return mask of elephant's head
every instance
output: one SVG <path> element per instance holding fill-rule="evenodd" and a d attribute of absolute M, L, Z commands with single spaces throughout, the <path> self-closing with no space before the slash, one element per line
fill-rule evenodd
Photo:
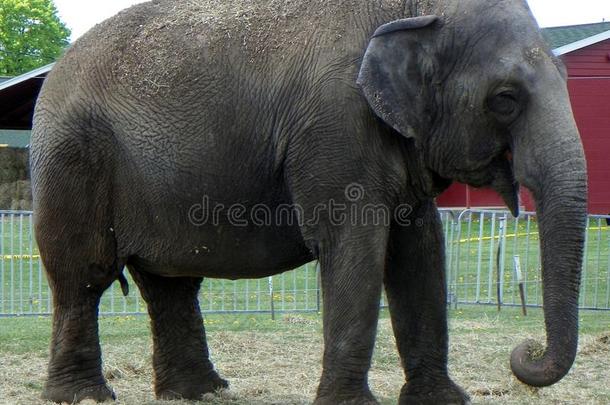
<path fill-rule="evenodd" d="M 585 160 L 579 134 L 572 115 L 564 66 L 551 53 L 540 34 L 537 24 L 524 0 L 445 0 L 434 2 L 422 15 L 382 25 L 370 41 L 363 60 L 358 81 L 371 108 L 386 123 L 403 136 L 411 139 L 423 155 L 427 170 L 442 178 L 456 180 L 478 187 L 487 186 L 497 190 L 514 214 L 518 214 L 518 184 L 523 184 L 531 191 L 536 202 L 540 232 L 547 346 L 543 354 L 536 357 L 530 343 L 524 343 L 513 351 L 510 367 L 521 381 L 534 386 L 550 385 L 561 379 L 571 368 L 576 354 L 578 331 L 578 299 L 585 231 L 587 185 Z"/>

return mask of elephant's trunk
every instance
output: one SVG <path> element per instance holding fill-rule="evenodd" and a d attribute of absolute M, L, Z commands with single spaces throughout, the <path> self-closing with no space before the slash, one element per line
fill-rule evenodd
<path fill-rule="evenodd" d="M 567 374 L 575 359 L 578 340 L 578 301 L 583 251 L 585 240 L 587 208 L 587 182 L 585 156 L 564 85 L 556 93 L 543 100 L 533 101 L 534 107 L 527 125 L 519 130 L 514 147 L 514 165 L 516 179 L 531 190 L 536 202 L 541 249 L 544 312 L 547 338 L 546 348 L 529 341 L 515 348 L 511 357 L 511 368 L 518 379 L 527 384 L 539 387 L 554 384 Z M 558 100 L 565 100 L 558 108 Z"/>

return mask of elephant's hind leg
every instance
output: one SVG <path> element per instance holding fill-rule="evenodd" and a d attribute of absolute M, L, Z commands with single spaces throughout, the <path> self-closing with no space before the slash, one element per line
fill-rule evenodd
<path fill-rule="evenodd" d="M 116 241 L 113 229 L 110 201 L 108 197 L 108 178 L 100 174 L 76 141 L 70 142 L 70 138 L 64 134 L 63 142 L 32 149 L 32 168 L 36 237 L 53 297 L 53 322 L 48 375 L 43 394 L 44 398 L 52 401 L 74 403 L 88 398 L 100 401 L 114 399 L 114 393 L 107 385 L 102 373 L 101 352 L 98 334 L 98 306 L 103 292 L 115 281 L 122 270 L 122 265 L 116 251 Z"/>
<path fill-rule="evenodd" d="M 129 268 L 148 306 L 153 337 L 153 359 L 155 392 L 158 398 L 167 399 L 200 399 L 204 394 L 228 387 L 228 383 L 217 374 L 210 360 L 204 327 L 197 297 L 202 278 L 168 278 L 154 275 L 135 269 Z"/>
<path fill-rule="evenodd" d="M 45 232 L 47 225 L 40 225 L 37 230 L 40 249 L 53 297 L 53 321 L 48 376 L 43 393 L 43 398 L 55 402 L 75 403 L 85 399 L 92 399 L 100 402 L 115 398 L 113 391 L 108 387 L 102 373 L 101 351 L 98 334 L 98 306 L 103 293 L 117 277 L 122 266 L 114 255 L 114 250 L 110 235 L 106 239 L 101 232 L 67 232 L 58 239 L 55 230 L 52 234 Z"/>

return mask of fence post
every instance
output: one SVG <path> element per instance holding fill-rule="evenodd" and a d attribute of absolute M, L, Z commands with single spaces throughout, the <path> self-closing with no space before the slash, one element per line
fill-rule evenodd
<path fill-rule="evenodd" d="M 458 307 L 458 278 L 460 255 L 461 238 L 462 234 L 461 217 L 461 212 L 457 219 L 452 215 L 451 221 L 454 228 L 452 235 L 452 243 L 454 243 L 458 246 L 451 251 L 455 250 L 456 253 L 455 260 L 456 265 L 455 270 L 453 277 L 454 292 L 452 298 L 454 303 L 454 307 L 457 311 Z"/>
<path fill-rule="evenodd" d="M 496 260 L 497 270 L 497 306 L 499 312 L 503 303 L 504 270 L 505 256 L 506 228 L 506 224 L 507 218 L 506 214 L 499 219 L 499 238 L 497 254 Z"/>
<path fill-rule="evenodd" d="M 5 275 L 4 244 L 4 229 L 5 215 L 2 213 L 0 213 L 0 315 L 5 313 L 4 309 L 7 301 L 5 291 Z"/>
<path fill-rule="evenodd" d="M 461 232 L 462 228 L 461 224 L 463 216 L 467 214 L 471 214 L 471 211 L 468 209 L 463 211 L 457 216 L 457 220 L 452 220 L 452 226 L 457 227 L 457 232 L 454 232 L 454 239 L 451 243 L 456 243 L 457 246 L 454 248 L 455 252 L 455 270 L 453 276 L 453 283 L 451 280 L 451 271 L 449 271 L 448 283 L 449 285 L 454 284 L 453 294 L 452 298 L 454 302 L 454 307 L 457 311 L 458 305 L 458 280 L 460 268 L 461 240 Z M 452 291 L 449 287 L 447 291 Z M 469 220 L 472 220 L 471 216 Z"/>
<path fill-rule="evenodd" d="M 270 299 L 271 312 L 272 320 L 275 320 L 275 316 L 274 299 L 273 279 L 273 277 L 271 277 L 271 275 L 268 279 L 268 284 Z"/>
<path fill-rule="evenodd" d="M 316 268 L 317 286 L 317 312 L 320 313 L 321 307 L 321 276 L 320 265 L 319 260 L 316 264 Z"/>
<path fill-rule="evenodd" d="M 521 270 L 520 257 L 519 255 L 514 255 L 513 258 L 514 268 L 515 274 L 519 287 L 519 291 L 522 308 L 523 316 L 527 316 L 526 300 L 522 274 Z"/>

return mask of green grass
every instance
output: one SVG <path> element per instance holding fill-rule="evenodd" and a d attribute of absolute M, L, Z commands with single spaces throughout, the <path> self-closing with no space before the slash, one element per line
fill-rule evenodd
<path fill-rule="evenodd" d="M 32 352 L 46 352 L 49 343 L 52 323 L 50 317 L 43 316 L 39 317 L 22 317 L 0 318 L 0 353 L 25 354 Z M 274 333 L 287 331 L 291 328 L 289 324 L 272 320 L 270 315 L 250 314 L 233 314 L 229 315 L 211 314 L 204 317 L 207 332 L 222 331 L 239 332 L 243 331 L 266 332 Z M 149 335 L 149 317 L 142 315 L 127 315 L 125 316 L 101 316 L 99 322 L 101 339 L 107 344 L 116 344 L 129 339 L 144 337 Z M 317 322 L 319 316 L 315 314 L 302 315 Z"/>
<path fill-rule="evenodd" d="M 474 404 L 534 404 L 567 403 L 610 404 L 610 388 L 607 384 L 607 361 L 610 354 L 610 311 L 580 311 L 580 348 L 576 363 L 571 372 L 559 383 L 549 388 L 533 389 L 523 386 L 512 377 L 507 363 L 512 348 L 526 338 L 542 340 L 544 336 L 542 310 L 532 308 L 526 318 L 516 308 L 504 308 L 500 313 L 490 306 L 462 306 L 457 310 L 449 310 L 450 350 L 449 367 L 452 377 L 470 393 Z M 213 358 L 220 373 L 231 381 L 231 390 L 217 397 L 210 397 L 206 403 L 221 405 L 262 404 L 311 404 L 321 371 L 320 361 L 322 354 L 321 316 L 317 314 L 285 314 L 272 321 L 269 315 L 216 315 L 205 316 L 206 328 Z M 104 372 L 123 404 L 185 405 L 193 402 L 179 401 L 175 402 L 155 401 L 152 389 L 151 341 L 147 316 L 108 316 L 100 318 L 100 333 L 104 358 Z M 21 317 L 17 318 L 0 318 L 0 404 L 41 404 L 39 396 L 44 382 L 51 322 L 47 317 Z M 387 313 L 384 309 L 381 318 L 372 367 L 369 377 L 371 388 L 383 405 L 395 404 L 403 379 Z"/>
<path fill-rule="evenodd" d="M 449 311 L 449 319 L 453 330 L 458 333 L 472 331 L 471 322 L 488 321 L 493 323 L 492 327 L 477 330 L 481 332 L 494 334 L 525 329 L 537 329 L 542 332 L 544 317 L 541 309 L 529 309 L 527 316 L 523 316 L 519 308 L 503 308 L 499 313 L 495 307 L 475 305 L 463 305 Z M 204 316 L 207 333 L 212 333 L 216 331 L 282 333 L 295 329 L 294 325 L 286 320 L 303 318 L 312 321 L 298 324 L 300 330 L 304 328 L 310 331 L 321 331 L 321 316 L 316 313 L 295 315 L 286 314 L 277 316 L 279 320 L 272 320 L 270 314 L 208 314 Z M 51 329 L 51 318 L 43 316 L 39 317 L 22 317 L 0 318 L 0 353 L 22 354 L 47 350 Z M 101 339 L 108 344 L 113 344 L 136 337 L 149 336 L 149 317 L 142 315 L 128 315 L 126 316 L 100 316 L 99 322 Z M 610 311 L 601 311 L 581 310 L 579 314 L 579 326 L 581 334 L 593 334 L 610 333 Z M 380 311 L 380 319 L 390 319 L 387 308 Z"/>

